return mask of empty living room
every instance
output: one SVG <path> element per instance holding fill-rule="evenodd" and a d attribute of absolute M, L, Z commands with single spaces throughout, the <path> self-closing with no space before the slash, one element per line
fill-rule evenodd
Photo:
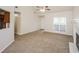
<path fill-rule="evenodd" d="M 3 53 L 79 53 L 79 6 L 0 6 L 0 52 Z"/>

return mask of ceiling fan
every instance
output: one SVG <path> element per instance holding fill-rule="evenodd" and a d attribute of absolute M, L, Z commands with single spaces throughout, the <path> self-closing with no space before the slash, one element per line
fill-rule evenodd
<path fill-rule="evenodd" d="M 45 9 L 49 11 L 50 10 L 52 10 L 47 6 L 45 6 Z"/>
<path fill-rule="evenodd" d="M 52 10 L 47 6 L 35 6 L 37 7 L 37 11 L 44 12 Z"/>

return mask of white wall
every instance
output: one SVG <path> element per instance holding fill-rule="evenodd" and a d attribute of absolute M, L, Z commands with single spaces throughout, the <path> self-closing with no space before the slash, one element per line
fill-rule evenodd
<path fill-rule="evenodd" d="M 79 12 L 79 6 L 75 7 L 74 6 L 73 13 L 73 20 L 76 22 L 77 26 L 76 24 L 77 28 L 79 29 Z M 79 33 L 79 30 L 76 30 L 78 31 L 77 32 Z"/>
<path fill-rule="evenodd" d="M 0 6 L 0 8 L 4 9 L 5 10 L 10 11 L 10 28 L 8 28 L 0 30 L 0 52 L 1 52 L 10 44 L 14 41 L 14 7 L 10 6 L 6 6 L 4 7 Z"/>
<path fill-rule="evenodd" d="M 39 19 L 41 20 L 41 29 L 44 29 L 44 17 Z"/>
<path fill-rule="evenodd" d="M 79 33 L 79 6 L 75 6 L 74 8 L 73 6 L 73 36 L 74 42 L 76 45 L 76 32 Z"/>
<path fill-rule="evenodd" d="M 69 11 L 56 12 L 48 13 L 45 15 L 45 18 L 42 18 L 41 22 L 41 26 L 43 26 L 40 28 L 45 29 L 45 31 L 51 32 L 55 32 L 53 29 L 53 17 L 56 16 L 66 16 L 67 18 L 67 28 L 65 33 L 62 34 L 65 34 L 72 35 L 72 11 L 71 10 Z"/>
<path fill-rule="evenodd" d="M 40 28 L 40 21 L 36 14 L 34 14 L 34 10 L 33 12 L 34 8 L 30 6 L 25 6 L 27 7 L 20 6 L 18 10 L 21 14 L 21 19 L 20 23 L 21 21 L 20 33 L 18 33 L 19 35 L 28 33 L 34 31 L 41 29 Z"/>
<path fill-rule="evenodd" d="M 79 6 L 75 6 L 74 8 L 73 6 L 73 19 L 79 19 Z"/>
<path fill-rule="evenodd" d="M 17 16 L 15 16 L 15 22 L 14 26 L 15 30 L 15 34 L 16 34 L 20 33 L 21 29 L 20 31 L 21 23 L 21 14 L 17 14 Z"/>

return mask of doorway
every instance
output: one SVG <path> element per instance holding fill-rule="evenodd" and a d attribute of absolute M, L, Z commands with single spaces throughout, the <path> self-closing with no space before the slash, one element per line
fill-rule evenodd
<path fill-rule="evenodd" d="M 21 21 L 21 13 L 19 12 L 15 12 L 15 25 L 14 26 L 15 30 L 14 28 L 15 32 L 14 30 L 15 34 L 15 35 L 19 35 L 20 31 L 20 27 Z"/>

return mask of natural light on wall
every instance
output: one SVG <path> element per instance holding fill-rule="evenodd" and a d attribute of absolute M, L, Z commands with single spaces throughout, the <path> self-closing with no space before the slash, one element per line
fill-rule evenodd
<path fill-rule="evenodd" d="M 66 28 L 66 17 L 54 17 L 53 26 L 54 24 L 54 30 L 60 32 L 65 32 Z"/>

